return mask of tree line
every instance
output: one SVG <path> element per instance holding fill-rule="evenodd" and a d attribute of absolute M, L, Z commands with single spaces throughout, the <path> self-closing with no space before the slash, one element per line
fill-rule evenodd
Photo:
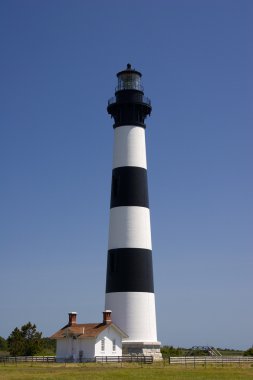
<path fill-rule="evenodd" d="M 55 355 L 56 347 L 56 341 L 49 338 L 42 338 L 42 332 L 38 332 L 36 325 L 29 322 L 20 328 L 16 327 L 11 333 L 7 339 L 0 337 L 0 351 L 8 353 L 12 356 L 23 356 L 46 355 Z"/>
<path fill-rule="evenodd" d="M 192 351 L 186 348 L 184 348 L 180 347 L 176 348 L 172 346 L 168 346 L 164 345 L 166 346 L 161 347 L 161 352 L 164 358 L 169 357 L 191 356 L 207 356 L 209 355 L 207 351 L 203 350 L 198 350 Z M 226 349 L 218 348 L 218 351 L 224 356 L 234 356 L 238 355 L 249 356 L 253 356 L 253 346 L 245 351 L 243 351 L 230 349 Z"/>
<path fill-rule="evenodd" d="M 0 354 L 8 354 L 12 356 L 20 356 L 49 355 L 55 355 L 56 349 L 56 341 L 49 338 L 42 338 L 42 332 L 38 332 L 36 325 L 29 322 L 19 328 L 17 326 L 11 333 L 7 339 L 0 336 Z M 182 348 L 176 348 L 172 346 L 164 346 L 160 349 L 164 357 L 186 356 L 190 349 Z M 239 351 L 228 349 L 222 349 L 218 348 L 222 355 L 234 355 L 239 353 Z M 240 354 L 246 356 L 253 356 L 253 346 L 245 351 L 241 351 Z M 205 355 L 207 354 L 201 351 L 193 353 L 196 356 Z"/>

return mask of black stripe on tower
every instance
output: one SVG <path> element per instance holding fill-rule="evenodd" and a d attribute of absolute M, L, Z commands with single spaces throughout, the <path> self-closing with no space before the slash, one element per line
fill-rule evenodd
<path fill-rule="evenodd" d="M 108 251 L 107 268 L 106 293 L 115 292 L 146 292 L 153 293 L 154 291 L 153 277 L 152 260 L 152 253 L 150 250 L 137 248 L 122 248 L 118 249 L 112 249 Z"/>
<path fill-rule="evenodd" d="M 113 169 L 112 176 L 111 196 L 111 200 L 110 207 L 128 206 L 132 206 L 149 207 L 148 191 L 147 176 L 147 171 L 145 168 L 137 167 L 120 167 Z"/>

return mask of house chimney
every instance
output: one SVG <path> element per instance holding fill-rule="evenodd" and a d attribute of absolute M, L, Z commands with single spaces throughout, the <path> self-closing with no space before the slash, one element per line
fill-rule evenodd
<path fill-rule="evenodd" d="M 111 315 L 112 311 L 111 313 L 111 310 L 105 310 L 103 313 L 103 324 L 108 324 L 112 322 Z"/>
<path fill-rule="evenodd" d="M 69 326 L 76 325 L 77 313 L 75 312 L 71 312 L 67 315 L 69 315 L 69 324 L 68 324 Z"/>

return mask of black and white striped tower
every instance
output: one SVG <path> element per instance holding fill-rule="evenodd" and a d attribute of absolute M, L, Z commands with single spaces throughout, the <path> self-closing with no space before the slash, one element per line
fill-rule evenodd
<path fill-rule="evenodd" d="M 117 74 L 118 82 L 115 92 L 115 96 L 109 100 L 107 110 L 114 119 L 114 142 L 113 163 L 110 210 L 109 245 L 108 250 L 105 309 L 112 310 L 113 322 L 128 334 L 128 339 L 123 341 L 123 353 L 136 353 L 153 354 L 155 358 L 160 358 L 160 342 L 157 342 L 155 301 L 154 293 L 150 217 L 148 193 L 145 136 L 145 117 L 151 113 L 151 101 L 145 97 L 141 83 L 141 73 L 135 70 L 128 64 L 126 69 Z"/>

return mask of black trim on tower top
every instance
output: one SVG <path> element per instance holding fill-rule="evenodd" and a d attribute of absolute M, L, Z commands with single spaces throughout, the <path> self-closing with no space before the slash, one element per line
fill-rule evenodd
<path fill-rule="evenodd" d="M 136 90 L 122 90 L 117 93 L 115 97 L 110 100 L 107 109 L 108 113 L 113 117 L 115 122 L 113 127 L 115 128 L 120 126 L 127 125 L 135 125 L 140 126 L 145 128 L 146 126 L 144 122 L 147 115 L 150 115 L 151 111 L 151 107 L 150 102 L 140 91 Z"/>
<path fill-rule="evenodd" d="M 135 125 L 140 126 L 144 128 L 146 127 L 144 122 L 147 115 L 150 115 L 152 108 L 150 99 L 144 96 L 143 87 L 141 83 L 141 73 L 131 68 L 131 65 L 128 65 L 127 69 L 122 71 L 117 74 L 118 80 L 118 84 L 115 91 L 115 97 L 111 98 L 108 103 L 107 112 L 115 119 L 114 128 L 126 125 Z"/>
<path fill-rule="evenodd" d="M 139 167 L 133 167 L 127 166 L 125 167 L 120 167 L 113 169 L 112 175 L 111 198 L 111 202 L 110 207 L 128 206 L 132 206 L 149 207 L 148 191 L 147 176 L 147 169 Z"/>
<path fill-rule="evenodd" d="M 112 249 L 108 251 L 107 268 L 106 293 L 117 292 L 145 292 L 154 293 L 152 258 L 152 251 L 147 249 L 133 248 L 121 248 L 117 249 Z"/>

